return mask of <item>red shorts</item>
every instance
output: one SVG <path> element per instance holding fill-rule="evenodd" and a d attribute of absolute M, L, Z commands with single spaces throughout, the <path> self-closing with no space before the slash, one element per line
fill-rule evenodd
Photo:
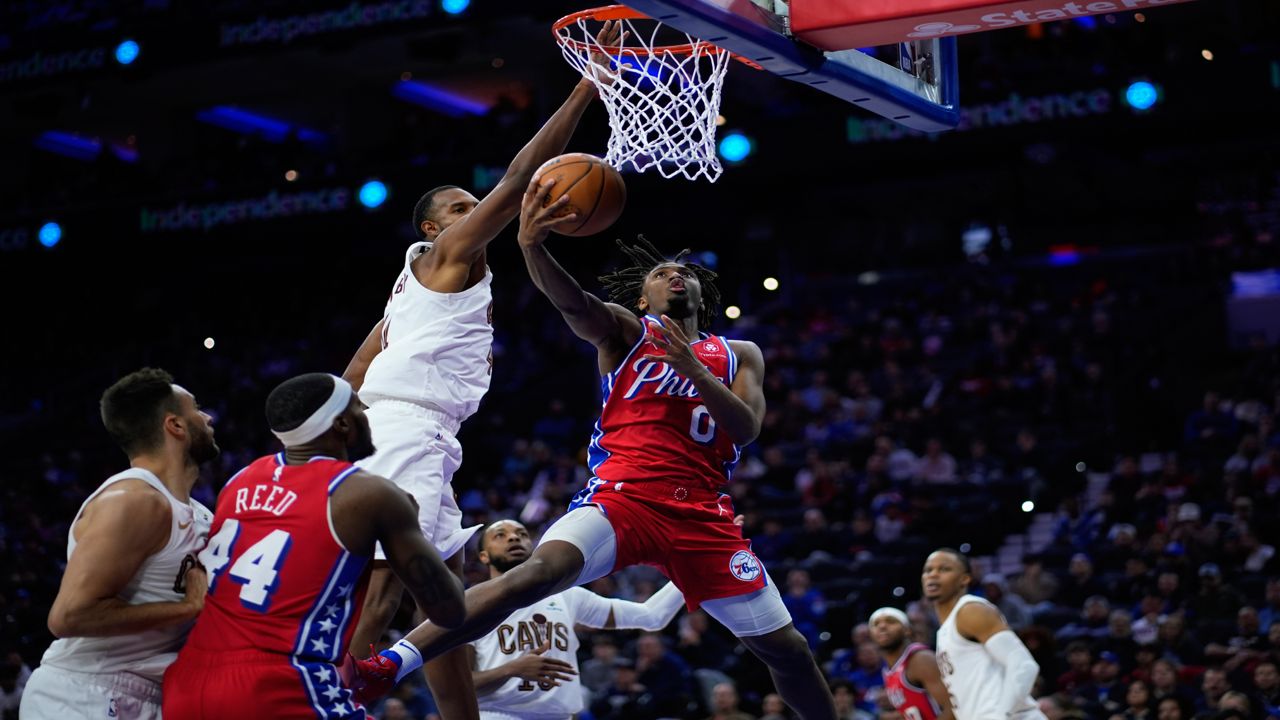
<path fill-rule="evenodd" d="M 214 653 L 188 648 L 183 649 L 163 677 L 163 717 L 185 720 L 240 720 L 244 718 L 272 718 L 280 720 L 363 720 L 368 717 L 363 707 L 352 700 L 351 692 L 344 687 L 333 664 L 260 651 L 243 651 Z"/>
<path fill-rule="evenodd" d="M 747 594 L 766 588 L 767 578 L 762 565 L 750 550 L 750 543 L 742 536 L 742 529 L 733 522 L 735 514 L 730 496 L 703 489 L 691 488 L 664 481 L 635 482 L 604 484 L 580 504 L 596 504 L 604 511 L 616 534 L 617 547 L 614 571 L 637 563 L 660 568 L 683 594 L 690 610 L 698 608 L 703 601 Z"/>

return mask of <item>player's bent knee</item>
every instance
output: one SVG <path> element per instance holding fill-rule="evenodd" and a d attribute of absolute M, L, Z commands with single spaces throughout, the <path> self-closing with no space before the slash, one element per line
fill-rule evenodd
<path fill-rule="evenodd" d="M 764 638 L 792 625 L 792 620 L 775 585 L 770 583 L 767 587 L 749 594 L 703 601 L 702 606 L 707 613 L 750 646 L 748 639 Z"/>
<path fill-rule="evenodd" d="M 572 510 L 553 524 L 544 534 L 536 552 L 541 551 L 545 557 L 551 557 L 572 567 L 575 574 L 567 587 L 587 583 L 611 573 L 615 565 L 617 549 L 617 539 L 612 525 L 600 508 L 593 506 L 584 506 Z"/>
<path fill-rule="evenodd" d="M 539 557 L 540 553 L 536 552 L 530 559 L 492 582 L 501 582 L 504 587 L 504 594 L 522 607 L 566 588 L 580 569 L 566 558 L 548 557 Z"/>
<path fill-rule="evenodd" d="M 743 642 L 758 656 L 769 665 L 776 668 L 798 669 L 809 665 L 814 662 L 807 640 L 794 626 L 790 625 L 762 636 L 751 638 L 743 638 Z"/>

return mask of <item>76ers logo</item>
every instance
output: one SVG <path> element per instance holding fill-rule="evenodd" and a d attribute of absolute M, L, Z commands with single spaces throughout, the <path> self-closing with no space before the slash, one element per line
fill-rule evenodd
<path fill-rule="evenodd" d="M 731 572 L 735 578 L 745 582 L 751 582 L 759 578 L 762 572 L 762 568 L 757 558 L 750 552 L 743 550 L 735 553 L 732 557 L 729 564 Z"/>
<path fill-rule="evenodd" d="M 714 353 L 719 351 L 719 348 L 717 344 L 713 342 L 707 342 L 702 346 L 706 352 Z"/>

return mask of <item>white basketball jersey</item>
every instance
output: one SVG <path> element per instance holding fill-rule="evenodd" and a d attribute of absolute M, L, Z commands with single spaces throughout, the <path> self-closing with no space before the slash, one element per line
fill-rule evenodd
<path fill-rule="evenodd" d="M 1029 696 L 1009 715 L 1009 708 L 1000 708 L 1004 671 L 1004 667 L 990 655 L 982 644 L 963 637 L 956 628 L 956 619 L 962 606 L 975 602 L 995 607 L 985 599 L 972 595 L 964 595 L 957 602 L 949 616 L 937 633 L 936 659 L 945 685 L 950 695 L 956 720 L 1004 720 L 1009 717 L 1025 720 L 1043 717 L 1033 699 Z"/>
<path fill-rule="evenodd" d="M 165 547 L 145 560 L 134 577 L 119 595 L 120 599 L 130 604 L 182 600 L 185 594 L 179 591 L 185 572 L 195 563 L 196 555 L 206 546 L 213 515 L 207 508 L 193 499 L 186 504 L 177 500 L 153 473 L 139 468 L 131 468 L 108 479 L 84 502 L 72 523 L 72 530 L 87 504 L 111 485 L 126 479 L 140 479 L 160 491 L 171 504 L 171 535 Z M 56 640 L 44 654 L 41 664 L 81 673 L 105 673 L 128 672 L 160 683 L 166 669 L 174 660 L 195 620 L 135 634 L 104 637 L 70 637 Z M 76 547 L 74 533 L 69 531 L 67 556 L 69 560 Z"/>
<path fill-rule="evenodd" d="M 496 668 L 538 648 L 550 637 L 551 647 L 543 656 L 568 662 L 577 671 L 577 652 L 580 644 L 573 628 L 577 624 L 597 628 L 604 626 L 611 609 L 610 601 L 582 588 L 576 587 L 544 599 L 511 615 L 492 632 L 472 643 L 476 653 L 476 670 L 486 670 Z M 584 709 L 584 690 L 576 673 L 557 687 L 513 678 L 493 692 L 478 697 L 480 711 L 497 712 L 533 720 L 567 719 Z"/>
<path fill-rule="evenodd" d="M 492 368 L 492 274 L 487 270 L 483 279 L 474 286 L 457 293 L 441 293 L 424 288 L 413 273 L 412 260 L 430 250 L 431 243 L 418 242 L 408 249 L 404 268 L 393 289 L 384 314 L 382 336 L 382 349 L 369 366 L 359 394 L 366 405 L 383 398 L 431 406 L 462 421 L 474 413 L 490 384 Z"/>

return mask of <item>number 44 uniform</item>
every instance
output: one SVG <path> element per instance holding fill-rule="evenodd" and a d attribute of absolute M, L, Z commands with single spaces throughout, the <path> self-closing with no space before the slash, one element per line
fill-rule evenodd
<path fill-rule="evenodd" d="M 369 558 L 348 553 L 334 531 L 329 512 L 329 496 L 358 468 L 347 462 L 317 456 L 304 465 L 286 465 L 283 453 L 260 458 L 232 478 L 219 495 L 210 540 L 199 559 L 210 575 L 205 607 L 180 654 L 164 677 L 164 717 L 186 720 L 210 720 L 214 718 L 263 718 L 307 720 L 368 717 L 340 682 L 335 664 L 344 657 L 367 588 Z"/>

